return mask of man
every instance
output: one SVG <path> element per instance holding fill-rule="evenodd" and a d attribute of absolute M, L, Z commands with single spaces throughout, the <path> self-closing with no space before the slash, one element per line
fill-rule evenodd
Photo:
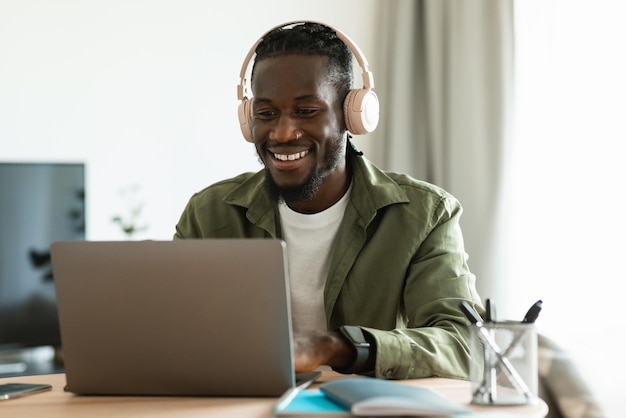
<path fill-rule="evenodd" d="M 468 379 L 469 362 L 468 331 L 459 304 L 465 299 L 482 311 L 473 276 L 469 271 L 459 221 L 462 210 L 456 199 L 440 188 L 400 174 L 382 172 L 358 152 L 350 140 L 348 111 L 343 110 L 346 97 L 352 94 L 352 51 L 359 50 L 340 31 L 317 23 L 298 23 L 270 30 L 258 44 L 251 79 L 253 98 L 242 107 L 244 137 L 254 143 L 264 169 L 216 183 L 192 196 L 177 225 L 174 239 L 255 237 L 286 240 L 293 314 L 295 371 L 304 372 L 326 365 L 339 371 L 395 379 L 436 376 Z"/>

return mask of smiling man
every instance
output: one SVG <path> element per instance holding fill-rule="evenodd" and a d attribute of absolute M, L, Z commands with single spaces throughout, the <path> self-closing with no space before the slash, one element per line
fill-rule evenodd
<path fill-rule="evenodd" d="M 468 267 L 459 220 L 462 210 L 458 200 L 439 187 L 396 173 L 382 171 L 364 157 L 350 142 L 351 134 L 364 134 L 376 128 L 378 100 L 370 88 L 352 89 L 352 53 L 362 62 L 361 52 L 345 34 L 329 26 L 311 22 L 296 22 L 270 30 L 250 51 L 256 53 L 251 80 L 253 98 L 241 97 L 240 116 L 244 137 L 254 144 L 264 169 L 256 173 L 247 173 L 213 184 L 191 197 L 176 227 L 175 239 L 206 238 L 256 238 L 283 239 L 287 246 L 294 334 L 295 369 L 301 373 L 326 365 L 345 373 L 357 373 L 392 379 L 433 376 L 468 378 L 469 368 L 468 330 L 458 304 L 465 299 L 482 312 L 480 299 L 475 289 L 475 279 Z"/>

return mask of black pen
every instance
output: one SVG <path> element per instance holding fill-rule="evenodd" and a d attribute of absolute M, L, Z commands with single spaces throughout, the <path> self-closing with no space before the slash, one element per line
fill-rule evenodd
<path fill-rule="evenodd" d="M 495 306 L 489 297 L 486 301 L 485 307 L 486 311 L 485 316 L 485 322 L 495 322 L 496 320 L 496 313 Z"/>
<path fill-rule="evenodd" d="M 469 321 L 473 324 L 478 324 L 482 325 L 483 321 L 476 311 L 470 303 L 464 300 L 463 300 L 460 305 L 461 310 Z"/>
<path fill-rule="evenodd" d="M 529 309 L 524 317 L 522 321 L 523 324 L 534 324 L 542 308 L 542 300 L 537 300 Z M 516 338 L 511 342 L 508 348 L 504 351 L 503 355 L 507 357 L 510 355 L 515 348 L 523 339 L 526 335 L 526 331 L 522 333 L 518 334 Z"/>
<path fill-rule="evenodd" d="M 495 403 L 498 392 L 497 389 L 497 369 L 492 363 L 491 357 L 486 349 L 483 353 L 483 363 L 484 361 L 483 377 L 479 389 L 481 391 L 487 390 L 487 394 L 489 398 L 489 403 Z M 485 302 L 485 321 L 489 324 L 495 324 L 496 318 L 495 305 L 491 299 L 487 298 Z M 490 334 L 494 334 L 494 330 L 490 328 Z M 474 396 L 476 396 L 475 392 Z"/>
<path fill-rule="evenodd" d="M 536 320 L 542 308 L 542 300 L 539 300 L 533 304 L 529 309 L 522 321 L 522 323 L 534 323 Z"/>

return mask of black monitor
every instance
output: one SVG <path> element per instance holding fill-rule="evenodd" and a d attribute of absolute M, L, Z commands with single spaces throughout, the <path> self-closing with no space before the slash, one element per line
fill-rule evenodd
<path fill-rule="evenodd" d="M 50 244 L 57 240 L 85 240 L 85 167 L 83 163 L 54 163 L 40 162 L 32 163 L 0 162 L 0 350 L 29 348 L 43 346 L 61 347 L 53 277 L 50 262 Z"/>

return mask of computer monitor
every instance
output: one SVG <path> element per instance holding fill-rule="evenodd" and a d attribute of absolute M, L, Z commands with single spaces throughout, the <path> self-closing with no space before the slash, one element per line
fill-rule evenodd
<path fill-rule="evenodd" d="M 65 163 L 43 162 L 28 163 L 16 162 L 0 162 L 0 351 L 43 346 L 60 347 L 60 336 L 52 272 L 50 262 L 50 244 L 57 240 L 85 240 L 85 165 L 81 163 Z"/>

